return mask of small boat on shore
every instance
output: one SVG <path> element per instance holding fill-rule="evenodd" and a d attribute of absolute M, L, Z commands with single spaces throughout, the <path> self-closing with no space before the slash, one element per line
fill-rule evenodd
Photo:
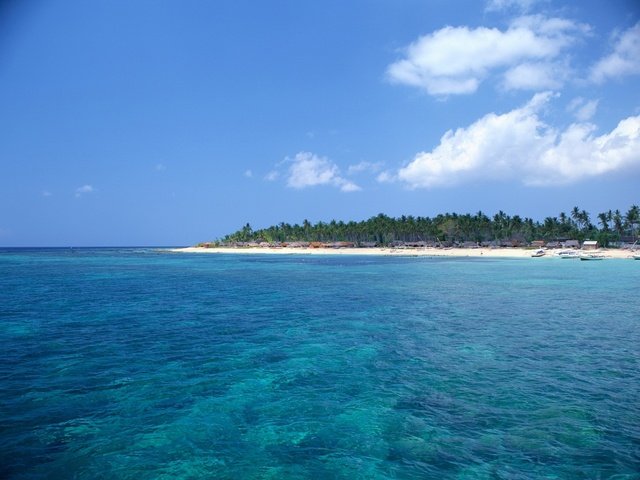
<path fill-rule="evenodd" d="M 640 260 L 640 254 L 636 254 L 631 257 L 635 260 Z"/>
<path fill-rule="evenodd" d="M 541 249 L 539 249 L 530 256 L 533 257 L 541 257 L 545 255 L 545 250 Z"/>
<path fill-rule="evenodd" d="M 578 252 L 574 250 L 565 250 L 557 253 L 557 257 L 564 259 L 576 259 L 580 258 L 580 256 Z"/>
<path fill-rule="evenodd" d="M 591 253 L 589 254 L 583 254 L 579 256 L 580 260 L 584 261 L 588 261 L 603 260 L 606 258 L 603 254 Z"/>

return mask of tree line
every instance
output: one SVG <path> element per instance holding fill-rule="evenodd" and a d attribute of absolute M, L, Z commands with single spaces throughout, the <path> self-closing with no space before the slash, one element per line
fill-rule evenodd
<path fill-rule="evenodd" d="M 586 210 L 574 207 L 569 214 L 562 212 L 557 216 L 545 218 L 542 222 L 517 215 L 511 216 L 501 211 L 490 217 L 480 211 L 475 214 L 444 213 L 434 217 L 412 216 L 390 217 L 382 213 L 363 221 L 335 221 L 311 223 L 306 219 L 300 224 L 283 223 L 255 230 L 248 223 L 236 232 L 227 235 L 214 243 L 221 244 L 233 244 L 249 242 L 351 242 L 362 245 L 367 244 L 390 245 L 396 242 L 432 242 L 449 245 L 468 242 L 502 244 L 527 244 L 534 240 L 557 241 L 572 239 L 583 241 L 587 239 L 596 240 L 604 247 L 623 241 L 632 242 L 637 239 L 640 231 L 640 207 L 634 205 L 624 214 L 618 210 L 599 213 L 593 221 Z"/>

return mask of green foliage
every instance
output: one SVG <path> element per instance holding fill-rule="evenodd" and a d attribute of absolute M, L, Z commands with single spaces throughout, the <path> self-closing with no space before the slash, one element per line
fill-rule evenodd
<path fill-rule="evenodd" d="M 602 245 L 608 245 L 625 237 L 637 237 L 640 230 L 640 208 L 634 204 L 624 216 L 619 210 L 604 212 L 597 215 L 599 228 L 592 223 L 587 211 L 574 207 L 568 216 L 564 211 L 556 217 L 548 217 L 541 222 L 500 211 L 491 218 L 480 211 L 473 215 L 450 213 L 440 214 L 433 218 L 406 216 L 392 218 L 382 213 L 361 222 L 350 221 L 346 222 L 333 220 L 314 224 L 305 219 L 301 225 L 282 223 L 255 231 L 248 223 L 239 230 L 222 238 L 220 243 L 257 242 L 331 242 L 344 241 L 358 244 L 373 243 L 384 246 L 399 242 L 427 242 L 439 244 L 451 244 L 467 242 L 503 245 L 526 244 L 536 239 L 549 241 L 597 239 Z"/>

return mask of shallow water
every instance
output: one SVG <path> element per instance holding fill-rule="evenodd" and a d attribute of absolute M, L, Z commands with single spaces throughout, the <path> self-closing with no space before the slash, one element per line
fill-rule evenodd
<path fill-rule="evenodd" d="M 178 478 L 511 479 L 547 478 L 640 479 L 640 262 L 613 260 L 599 262 L 517 259 L 464 259 L 168 254 L 149 249 L 0 250 L 0 478 L 24 479 L 67 478 L 174 479 Z"/>

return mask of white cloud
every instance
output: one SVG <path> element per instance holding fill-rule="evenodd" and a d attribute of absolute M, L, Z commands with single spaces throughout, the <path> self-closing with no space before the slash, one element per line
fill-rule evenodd
<path fill-rule="evenodd" d="M 275 170 L 272 170 L 265 175 L 264 179 L 267 181 L 273 181 L 277 180 L 278 177 L 279 179 L 279 172 Z"/>
<path fill-rule="evenodd" d="M 87 184 L 77 188 L 75 192 L 75 196 L 78 198 L 85 194 L 93 193 L 96 190 L 90 185 Z"/>
<path fill-rule="evenodd" d="M 405 58 L 390 65 L 387 70 L 389 81 L 425 89 L 430 95 L 443 96 L 453 94 L 467 94 L 475 92 L 481 83 L 493 72 L 502 73 L 507 69 L 508 77 L 505 83 L 509 88 L 542 89 L 549 88 L 551 80 L 549 70 L 553 64 L 558 65 L 558 59 L 564 50 L 574 42 L 578 36 L 587 32 L 589 27 L 561 18 L 549 18 L 537 15 L 520 17 L 514 20 L 506 31 L 495 28 L 480 27 L 475 29 L 449 26 L 419 38 L 405 49 Z M 536 72 L 536 77 L 525 82 L 522 73 L 527 70 Z M 553 86 L 559 84 L 557 79 Z"/>
<path fill-rule="evenodd" d="M 362 161 L 357 164 L 351 165 L 348 167 L 347 172 L 350 175 L 365 172 L 377 173 L 382 167 L 382 162 L 377 162 L 373 163 L 373 162 Z"/>
<path fill-rule="evenodd" d="M 339 188 L 344 192 L 351 192 L 361 190 L 359 186 L 352 182 L 340 176 L 339 168 L 335 164 L 324 157 L 320 157 L 310 152 L 300 152 L 292 159 L 288 159 L 291 163 L 288 172 L 287 185 L 292 188 L 299 189 L 320 185 L 331 185 Z"/>
<path fill-rule="evenodd" d="M 567 78 L 568 72 L 566 66 L 560 63 L 544 62 L 535 63 L 526 62 L 505 71 L 503 85 L 508 90 L 529 90 L 552 89 L 559 89 Z"/>
<path fill-rule="evenodd" d="M 252 178 L 253 177 L 253 173 L 252 170 L 248 169 L 244 171 L 244 176 L 248 178 Z"/>
<path fill-rule="evenodd" d="M 160 163 L 159 163 L 155 165 L 155 170 L 158 171 L 164 171 L 166 170 L 166 166 L 164 164 Z"/>
<path fill-rule="evenodd" d="M 376 178 L 377 181 L 381 183 L 389 183 L 393 182 L 397 180 L 397 176 L 392 173 L 393 172 L 387 171 L 382 171 Z"/>
<path fill-rule="evenodd" d="M 340 186 L 341 191 L 346 192 L 353 192 L 360 191 L 363 189 L 356 184 L 348 180 L 343 182 Z"/>
<path fill-rule="evenodd" d="M 542 169 L 531 175 L 528 183 L 534 185 L 559 184 L 572 182 L 588 177 L 592 177 L 634 166 L 640 168 L 640 115 L 621 120 L 611 132 L 598 136 L 593 136 L 596 126 L 588 123 L 577 123 L 572 125 L 559 135 L 554 146 L 543 152 L 539 162 Z"/>
<path fill-rule="evenodd" d="M 486 115 L 467 127 L 445 133 L 437 147 L 431 151 L 418 153 L 410 163 L 398 171 L 397 179 L 404 182 L 411 188 L 445 186 L 480 180 L 517 180 L 527 185 L 561 185 L 633 166 L 640 166 L 640 116 L 623 119 L 613 131 L 600 136 L 594 136 L 595 125 L 587 123 L 574 123 L 561 133 L 542 121 L 539 114 L 554 95 L 549 92 L 534 95 L 533 99 L 522 107 L 500 115 L 493 113 Z"/>
<path fill-rule="evenodd" d="M 628 75 L 640 74 L 640 21 L 618 36 L 613 47 L 613 52 L 600 60 L 591 69 L 590 79 L 597 83 L 601 83 L 610 78 L 615 78 Z"/>
<path fill-rule="evenodd" d="M 577 121 L 585 122 L 591 119 L 596 113 L 599 101 L 597 100 L 592 100 L 585 103 L 579 108 L 576 110 L 575 114 Z"/>
<path fill-rule="evenodd" d="M 43 190 L 42 192 L 42 196 L 45 197 L 49 197 L 53 195 L 50 191 L 46 190 Z"/>
<path fill-rule="evenodd" d="M 583 97 L 577 97 L 570 102 L 567 108 L 568 111 L 573 114 L 576 119 L 580 122 L 585 122 L 591 119 L 596 113 L 599 101 L 595 100 L 586 101 Z"/>

